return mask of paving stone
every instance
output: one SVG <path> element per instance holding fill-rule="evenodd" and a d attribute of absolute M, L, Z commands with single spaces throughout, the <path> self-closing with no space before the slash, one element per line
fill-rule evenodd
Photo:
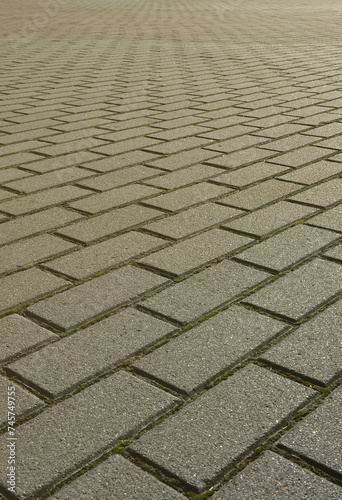
<path fill-rule="evenodd" d="M 55 256 L 77 247 L 76 245 L 47 234 L 43 234 L 29 239 L 25 239 L 15 243 L 2 247 L 1 252 L 2 258 L 0 262 L 0 273 L 3 273 L 19 269 L 19 268 L 34 264 L 38 262 Z"/>
<path fill-rule="evenodd" d="M 107 173 L 102 175 L 96 176 L 91 179 L 78 182 L 79 185 L 87 187 L 101 191 L 105 191 L 114 188 L 118 187 L 138 181 L 144 179 L 152 177 L 159 174 L 161 172 L 144 166 L 132 166 L 134 167 L 127 168 L 120 170 Z"/>
<path fill-rule="evenodd" d="M 179 276 L 192 271 L 219 258 L 226 256 L 238 250 L 252 241 L 251 239 L 235 234 L 218 229 L 214 229 L 198 235 L 158 251 L 139 260 L 138 262 L 158 270 L 162 270 L 173 276 Z"/>
<path fill-rule="evenodd" d="M 119 207 L 126 204 L 155 195 L 159 194 L 161 191 L 152 187 L 136 184 L 130 185 L 96 194 L 69 204 L 70 207 L 92 214 L 113 208 Z"/>
<path fill-rule="evenodd" d="M 248 149 L 235 152 L 224 155 L 211 159 L 210 159 L 208 163 L 225 168 L 232 168 L 232 169 L 253 163 L 260 161 L 258 160 L 268 159 L 270 162 L 269 158 L 275 155 L 275 153 L 255 148 L 248 148 Z"/>
<path fill-rule="evenodd" d="M 16 355 L 25 353 L 27 350 L 47 342 L 58 338 L 56 335 L 42 327 L 23 317 L 16 314 L 13 314 L 0 319 L 0 339 L 2 347 L 2 351 L 0 357 L 0 362 L 7 361 Z"/>
<path fill-rule="evenodd" d="M 231 192 L 232 190 L 228 188 L 203 182 L 181 189 L 157 196 L 145 202 L 150 206 L 171 211 L 177 211 L 209 200 L 216 199 L 224 194 Z"/>
<path fill-rule="evenodd" d="M 76 394 L 72 399 L 64 401 L 45 411 L 33 420 L 18 427 L 16 433 L 21 444 L 17 460 L 18 469 L 25 481 L 20 481 L 16 486 L 16 495 L 21 499 L 37 495 L 48 490 L 52 483 L 61 481 L 77 471 L 86 461 L 90 461 L 113 448 L 117 444 L 138 431 L 167 411 L 173 408 L 178 401 L 175 397 L 124 372 L 119 372 Z M 3 466 L 1 476 L 1 485 L 6 486 L 6 466 Z M 46 449 L 54 449 L 54 454 L 46 453 Z M 5 436 L 1 440 L 1 445 L 5 447 Z"/>
<path fill-rule="evenodd" d="M 239 137 L 230 139 L 224 141 L 218 142 L 210 146 L 206 146 L 206 148 L 212 150 L 217 151 L 223 153 L 231 153 L 242 149 L 246 149 L 257 144 L 260 144 L 268 141 L 266 138 L 260 138 L 255 136 L 249 135 L 244 135 Z"/>
<path fill-rule="evenodd" d="M 244 187 L 254 183 L 258 181 L 265 180 L 274 176 L 288 171 L 287 167 L 282 167 L 274 165 L 270 163 L 264 162 L 260 162 L 255 164 L 222 174 L 218 176 L 213 179 L 215 183 L 220 183 L 235 187 Z"/>
<path fill-rule="evenodd" d="M 0 376 L 0 389 L 1 393 L 0 402 L 0 428 L 8 423 L 8 393 L 11 393 L 15 399 L 14 401 L 15 405 L 14 411 L 11 412 L 15 414 L 16 421 L 26 415 L 44 406 L 44 403 L 35 396 L 22 388 L 12 381 Z M 9 440 L 2 449 L 8 451 L 6 444 L 9 444 Z M 5 465 L 4 470 L 8 469 Z"/>
<path fill-rule="evenodd" d="M 184 138 L 171 141 L 167 141 L 153 146 L 147 146 L 147 149 L 155 153 L 166 154 L 178 153 L 178 152 L 191 149 L 198 148 L 211 143 L 212 141 L 208 139 L 203 139 L 196 137 L 187 137 L 189 138 Z"/>
<path fill-rule="evenodd" d="M 341 164 L 342 160 L 342 154 L 336 154 L 336 155 L 329 157 L 329 161 L 333 161 L 340 162 Z"/>
<path fill-rule="evenodd" d="M 249 210 L 253 210 L 283 198 L 302 188 L 295 184 L 282 182 L 277 180 L 271 179 L 272 180 L 267 180 L 249 188 L 231 194 L 225 197 L 220 198 L 219 202 L 225 204 Z"/>
<path fill-rule="evenodd" d="M 308 223 L 317 226 L 322 227 L 340 232 L 342 232 L 342 205 L 338 205 L 340 206 L 335 207 L 324 212 L 310 219 L 309 219 Z"/>
<path fill-rule="evenodd" d="M 17 195 L 17 194 L 0 188 L 0 202 L 4 201 L 2 200 L 7 200 L 15 198 Z M 3 203 L 1 203 L 0 208 L 2 204 Z"/>
<path fill-rule="evenodd" d="M 62 187 L 52 188 L 45 191 L 36 193 L 5 202 L 0 205 L 0 209 L 4 212 L 13 215 L 20 215 L 36 211 L 42 208 L 47 208 L 51 206 L 63 203 L 89 195 L 91 192 L 88 190 L 80 188 L 76 186 L 67 185 Z"/>
<path fill-rule="evenodd" d="M 309 189 L 289 198 L 292 200 L 301 202 L 320 207 L 327 207 L 341 200 L 342 200 L 342 179 L 339 178 L 330 180 Z"/>
<path fill-rule="evenodd" d="M 257 349 L 283 332 L 286 326 L 278 321 L 235 305 L 186 332 L 132 364 L 140 372 L 149 376 L 185 394 L 191 394 L 230 370 L 246 358 L 254 354 Z"/>
<path fill-rule="evenodd" d="M 9 365 L 6 369 L 10 374 L 18 377 L 49 396 L 55 397 L 60 396 L 102 373 L 112 369 L 143 350 L 159 342 L 176 331 L 175 327 L 162 321 L 132 309 L 126 309 L 121 312 L 92 325 L 43 348 Z"/>
<path fill-rule="evenodd" d="M 147 208 L 137 205 L 132 205 L 127 207 L 121 208 L 99 216 L 84 220 L 80 222 L 69 225 L 57 231 L 57 234 L 68 237 L 76 241 L 87 243 L 92 243 L 102 238 L 111 236 L 123 230 L 137 226 L 142 223 L 158 218 L 162 215 L 159 211 Z"/>
<path fill-rule="evenodd" d="M 323 404 L 299 423 L 289 432 L 284 435 L 280 442 L 282 447 L 284 447 L 296 455 L 303 456 L 316 464 L 319 468 L 327 469 L 335 475 L 341 477 L 342 469 L 342 460 L 340 442 L 341 444 L 341 415 L 342 391 L 339 387 L 325 400 Z"/>
<path fill-rule="evenodd" d="M 288 318 L 293 321 L 299 321 L 337 295 L 341 292 L 342 276 L 342 268 L 338 264 L 320 259 L 315 260 L 284 276 L 250 296 L 245 302 L 264 310 L 270 311 L 282 317 Z"/>
<path fill-rule="evenodd" d="M 0 182 L 1 184 L 6 183 L 10 181 L 31 176 L 33 174 L 17 168 L 13 167 L 12 168 L 8 168 L 0 169 Z"/>
<path fill-rule="evenodd" d="M 146 252 L 152 251 L 167 244 L 164 240 L 138 232 L 129 232 L 96 244 L 53 260 L 45 264 L 44 267 L 76 279 L 83 279 L 91 275 L 121 264 L 127 263 L 134 257 L 138 257 Z"/>
<path fill-rule="evenodd" d="M 340 326 L 342 319 L 342 302 L 339 301 L 326 309 L 297 329 L 290 335 L 263 354 L 261 358 L 281 367 L 287 371 L 303 377 L 321 385 L 327 385 L 340 375 L 342 368 L 342 336 Z"/>
<path fill-rule="evenodd" d="M 342 173 L 342 164 L 331 162 L 325 161 L 321 161 L 298 169 L 280 177 L 280 179 L 296 182 L 303 184 L 313 184 L 326 179 L 332 176 Z"/>
<path fill-rule="evenodd" d="M 11 166 L 21 166 L 26 163 L 35 161 L 39 158 L 36 154 L 32 153 L 24 152 L 25 153 L 20 153 L 12 154 L 8 156 L 4 157 L 1 158 L 0 166 L 3 168 Z"/>
<path fill-rule="evenodd" d="M 329 137 L 340 134 L 342 133 L 342 123 L 336 122 L 334 123 L 327 124 L 305 131 L 307 132 L 302 132 L 308 135 L 309 135 L 321 137 Z"/>
<path fill-rule="evenodd" d="M 334 260 L 338 261 L 342 261 L 342 246 L 341 244 L 325 252 L 324 255 Z"/>
<path fill-rule="evenodd" d="M 223 206 L 209 202 L 203 205 L 193 208 L 191 208 L 178 214 L 164 218 L 159 221 L 149 224 L 144 228 L 149 231 L 175 239 L 179 239 L 216 224 L 221 223 L 244 212 L 230 207 Z"/>
<path fill-rule="evenodd" d="M 96 148 L 92 148 L 92 151 L 97 152 L 103 154 L 112 155 L 116 155 L 121 153 L 143 148 L 147 148 L 147 147 L 153 151 L 155 150 L 154 148 L 161 148 L 162 146 L 158 144 L 165 144 L 158 140 L 145 137 L 139 137 L 131 139 L 117 142 L 109 144 L 107 143 L 100 147 Z M 158 153 L 158 149 L 156 150 Z"/>
<path fill-rule="evenodd" d="M 276 230 L 287 226 L 297 221 L 303 220 L 316 212 L 314 208 L 305 206 L 292 204 L 284 201 L 280 201 L 269 206 L 261 209 L 230 222 L 224 224 L 223 227 L 240 231 L 249 235 L 261 237 L 269 235 Z"/>
<path fill-rule="evenodd" d="M 52 158 L 46 158 L 42 159 L 42 156 L 36 156 L 36 161 L 31 163 L 27 165 L 32 171 L 43 174 L 64 168 L 74 166 L 82 165 L 102 157 L 97 154 L 91 153 L 87 151 L 77 151 L 79 152 L 66 154 Z"/>
<path fill-rule="evenodd" d="M 330 138 L 328 139 L 322 140 L 316 144 L 318 147 L 322 148 L 326 148 L 338 150 L 340 153 L 342 143 L 341 136 L 337 136 L 337 137 Z M 311 135 L 312 139 L 317 139 L 319 138 L 312 136 Z"/>
<path fill-rule="evenodd" d="M 333 150 L 329 151 L 319 148 L 312 146 L 306 146 L 301 148 L 300 148 L 273 158 L 270 161 L 274 163 L 287 166 L 296 168 L 307 164 L 320 159 L 334 152 Z"/>
<path fill-rule="evenodd" d="M 177 170 L 181 168 L 193 165 L 207 160 L 216 157 L 220 156 L 220 154 L 216 152 L 207 151 L 207 150 L 198 148 L 190 151 L 186 151 L 179 153 L 173 154 L 169 156 L 158 159 L 154 161 L 148 162 L 148 165 L 159 168 L 171 171 Z"/>
<path fill-rule="evenodd" d="M 151 185 L 168 189 L 175 189 L 189 184 L 207 179 L 213 177 L 217 176 L 221 171 L 219 168 L 211 167 L 207 165 L 199 164 L 192 166 L 185 169 L 175 171 L 168 174 L 159 176 L 145 182 Z"/>
<path fill-rule="evenodd" d="M 231 302 L 242 294 L 266 280 L 271 276 L 267 273 L 244 266 L 231 261 L 224 261 L 189 278 L 184 281 L 180 282 L 144 301 L 141 305 L 150 310 L 155 311 L 167 317 L 173 318 L 183 324 L 191 322 L 212 311 L 222 306 Z"/>
<path fill-rule="evenodd" d="M 41 154 L 49 156 L 54 156 L 61 155 L 78 151 L 82 151 L 86 149 L 94 148 L 101 145 L 105 144 L 105 141 L 96 139 L 91 137 L 87 138 L 81 139 L 59 144 L 51 145 L 45 147 L 40 147 L 38 151 Z M 38 144 L 41 146 L 42 143 Z"/>
<path fill-rule="evenodd" d="M 189 126 L 173 128 L 168 130 L 159 131 L 151 129 L 145 134 L 156 139 L 162 140 L 166 140 L 168 141 L 187 137 L 201 134 L 207 130 L 209 131 L 209 128 L 205 129 L 205 128 L 194 125 L 189 125 Z"/>
<path fill-rule="evenodd" d="M 54 291 L 64 288 L 69 283 L 48 273 L 35 268 L 31 268 L 0 279 L 0 301 L 1 307 L 0 312 L 4 312 L 27 303 L 35 300 Z"/>
<path fill-rule="evenodd" d="M 161 156 L 150 153 L 143 151 L 130 151 L 132 152 L 123 153 L 114 157 L 99 157 L 99 155 L 96 155 L 97 158 L 101 158 L 96 161 L 92 161 L 88 163 L 82 163 L 82 166 L 104 173 L 119 169 L 121 168 L 143 163 L 159 158 Z"/>
<path fill-rule="evenodd" d="M 130 300 L 134 300 L 143 294 L 154 290 L 167 283 L 168 280 L 144 270 L 130 266 L 126 266 L 117 270 L 113 271 L 46 299 L 30 307 L 28 310 L 33 316 L 55 326 L 61 330 L 68 330 L 76 327 L 106 313 L 115 308 L 125 304 Z"/>
<path fill-rule="evenodd" d="M 322 250 L 340 237 L 336 233 L 313 227 L 300 224 L 286 230 L 278 234 L 267 240 L 263 241 L 244 251 L 237 256 L 239 260 L 251 262 L 269 270 L 279 272 L 288 269 L 302 260 L 309 257 L 315 253 Z"/>
<path fill-rule="evenodd" d="M 291 136 L 269 142 L 258 147 L 269 150 L 278 151 L 283 151 L 283 152 L 298 148 L 305 145 L 310 144 L 318 140 L 317 138 L 312 136 L 307 136 L 298 134 L 298 135 Z"/>
<path fill-rule="evenodd" d="M 261 444 L 269 434 L 281 426 L 284 421 L 314 396 L 315 392 L 269 371 L 252 365 L 241 370 L 208 391 L 167 420 L 147 432 L 129 447 L 135 452 L 167 470 L 201 493 L 217 480 L 219 476 L 230 471 L 236 463 L 248 455 L 252 449 Z"/>
<path fill-rule="evenodd" d="M 50 497 L 53 500 L 86 500 L 93 498 L 99 497 L 103 500 L 149 500 L 153 498 L 159 498 L 165 500 L 186 500 L 184 496 L 167 486 L 157 480 L 151 475 L 140 469 L 120 455 L 113 455 L 94 469 L 85 473 L 82 477 L 78 478 L 70 484 L 66 485 L 59 491 Z"/>
<path fill-rule="evenodd" d="M 0 244 L 10 243 L 19 239 L 59 227 L 82 218 L 80 215 L 58 207 L 46 210 L 36 214 L 28 215 L 18 219 L 9 221 L 1 225 L 0 240 Z"/>
<path fill-rule="evenodd" d="M 229 127 L 218 130 L 207 132 L 205 133 L 200 133 L 201 137 L 217 140 L 223 140 L 243 135 L 249 133 L 256 132 L 257 129 L 249 126 L 241 125 L 237 125 L 235 126 Z M 204 127 L 204 123 L 202 126 Z M 204 132 L 204 128 L 203 131 Z"/>
<path fill-rule="evenodd" d="M 332 500 L 339 500 L 341 497 L 341 487 L 328 481 L 324 478 L 316 475 L 310 471 L 301 467 L 270 451 L 266 451 L 264 455 L 255 461 L 231 480 L 212 497 L 212 500 L 240 500 L 244 498 L 251 498 L 269 500 L 282 500 L 288 498 L 295 500 L 301 500 L 305 498 L 314 498 L 318 500 L 324 500 L 328 498 Z"/>

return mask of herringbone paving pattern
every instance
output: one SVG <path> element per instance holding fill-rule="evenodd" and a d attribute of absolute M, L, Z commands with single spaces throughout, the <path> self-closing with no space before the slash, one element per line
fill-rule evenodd
<path fill-rule="evenodd" d="M 210 0 L 0 0 L 2 23 L 0 93 L 0 371 L 0 447 L 1 453 L 0 498 L 74 500 L 156 500 L 338 499 L 342 498 L 341 405 L 342 315 L 342 80 L 342 6 L 340 1 Z"/>

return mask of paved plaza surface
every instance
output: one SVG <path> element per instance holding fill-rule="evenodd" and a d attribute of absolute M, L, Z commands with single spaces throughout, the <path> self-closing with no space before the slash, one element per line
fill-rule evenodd
<path fill-rule="evenodd" d="M 1 19 L 0 130 L 0 499 L 103 500 L 263 500 L 342 500 L 342 389 L 341 385 L 342 317 L 342 1 L 215 0 L 0 0 Z"/>

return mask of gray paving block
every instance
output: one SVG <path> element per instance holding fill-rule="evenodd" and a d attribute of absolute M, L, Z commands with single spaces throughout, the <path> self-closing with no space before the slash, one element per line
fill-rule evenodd
<path fill-rule="evenodd" d="M 297 168 L 301 166 L 320 159 L 332 153 L 334 151 L 323 150 L 320 148 L 313 146 L 305 146 L 295 150 L 281 155 L 273 158 L 270 161 L 274 163 L 286 166 Z"/>
<path fill-rule="evenodd" d="M 229 168 L 231 169 L 250 164 L 257 162 L 264 159 L 271 161 L 270 158 L 277 153 L 264 150 L 251 147 L 247 149 L 223 155 L 209 160 L 208 163 L 225 168 Z"/>
<path fill-rule="evenodd" d="M 297 221 L 303 220 L 314 214 L 317 210 L 311 207 L 293 204 L 281 201 L 246 215 L 235 220 L 224 224 L 223 227 L 240 231 L 250 235 L 262 237 L 270 235 L 277 230 L 292 224 Z"/>
<path fill-rule="evenodd" d="M 214 178 L 214 182 L 225 184 L 229 186 L 238 187 L 242 187 L 247 186 L 258 181 L 265 180 L 281 173 L 289 170 L 285 167 L 279 166 L 266 162 L 260 162 L 255 164 L 222 174 Z"/>
<path fill-rule="evenodd" d="M 244 150 L 255 145 L 267 142 L 267 139 L 263 137 L 262 138 L 250 135 L 245 135 L 238 137 L 221 141 L 211 145 L 205 147 L 207 149 L 224 153 L 232 153 L 239 150 Z"/>
<path fill-rule="evenodd" d="M 34 395 L 23 389 L 14 382 L 0 375 L 0 428 L 7 425 L 8 419 L 8 391 L 14 399 L 15 406 L 11 412 L 15 414 L 15 421 L 23 417 L 35 410 L 45 406 L 43 402 Z M 10 438 L 9 434 L 6 433 L 6 437 Z M 8 450 L 5 445 L 4 450 Z M 4 470 L 7 469 L 5 465 Z M 13 402 L 12 398 L 11 402 Z"/>
<path fill-rule="evenodd" d="M 69 167 L 57 170 L 40 175 L 35 175 L 25 179 L 13 181 L 4 185 L 10 188 L 25 193 L 31 193 L 40 190 L 65 184 L 87 177 L 95 175 L 95 172 L 94 172 L 76 167 Z"/>
<path fill-rule="evenodd" d="M 96 139 L 91 137 L 89 138 L 85 138 L 64 143 L 51 145 L 43 147 L 39 147 L 44 143 L 39 143 L 39 146 L 34 146 L 40 148 L 36 150 L 38 153 L 49 156 L 55 156 L 81 151 L 86 150 L 84 149 L 94 148 L 98 146 L 105 145 L 105 141 Z"/>
<path fill-rule="evenodd" d="M 56 277 L 48 273 L 35 268 L 31 268 L 2 278 L 0 280 L 0 312 L 4 312 L 27 303 L 35 300 L 54 291 L 60 290 L 69 284 L 67 281 Z"/>
<path fill-rule="evenodd" d="M 61 187 L 51 188 L 47 190 L 33 194 L 17 198 L 13 200 L 1 203 L 0 208 L 3 212 L 13 215 L 20 215 L 46 208 L 55 205 L 61 204 L 69 201 L 87 196 L 92 193 L 88 190 L 84 189 L 75 186 L 67 185 Z"/>
<path fill-rule="evenodd" d="M 92 161 L 88 163 L 82 163 L 82 166 L 93 169 L 93 170 L 104 173 L 119 169 L 124 167 L 128 167 L 136 164 L 140 164 L 159 158 L 159 155 L 157 155 L 143 151 L 130 151 L 132 152 L 123 153 L 114 157 L 105 157 L 96 155 L 97 158 L 101 158 L 96 161 Z"/>
<path fill-rule="evenodd" d="M 212 140 L 208 139 L 203 139 L 196 137 L 186 137 L 188 138 L 177 139 L 177 140 L 161 142 L 159 141 L 154 141 L 155 143 L 159 142 L 159 144 L 154 145 L 145 147 L 147 150 L 155 153 L 166 154 L 166 155 L 180 152 L 184 150 L 188 150 L 202 147 L 213 142 Z"/>
<path fill-rule="evenodd" d="M 169 288 L 142 302 L 142 305 L 148 309 L 155 311 L 165 316 L 173 318 L 184 324 L 191 322 L 225 304 L 231 302 L 245 292 L 258 285 L 270 277 L 267 273 L 244 266 L 231 261 L 223 261 Z"/>
<path fill-rule="evenodd" d="M 325 161 L 321 161 L 298 169 L 280 177 L 280 179 L 310 185 L 308 184 L 313 184 L 338 174 L 342 172 L 342 164 L 331 162 Z"/>
<path fill-rule="evenodd" d="M 142 258 L 138 262 L 156 269 L 165 271 L 171 275 L 175 276 L 179 276 L 185 273 L 188 273 L 214 260 L 234 252 L 251 242 L 253 240 L 242 236 L 218 229 L 213 229 L 178 243 Z"/>
<path fill-rule="evenodd" d="M 81 210 L 88 213 L 93 214 L 106 210 L 117 207 L 151 196 L 159 194 L 162 190 L 147 186 L 136 184 L 132 184 L 121 188 L 117 188 L 100 193 L 94 194 L 88 197 L 69 204 L 69 206 L 75 209 Z"/>
<path fill-rule="evenodd" d="M 295 321 L 300 321 L 313 311 L 340 293 L 342 289 L 342 268 L 338 264 L 320 259 L 316 259 L 304 265 L 280 278 L 273 283 L 267 286 L 248 297 L 246 303 L 253 305 L 263 310 L 270 311 L 288 319 Z"/>
<path fill-rule="evenodd" d="M 291 197 L 290 200 L 301 202 L 320 207 L 327 207 L 338 202 L 342 200 L 342 179 L 336 178 L 325 182 L 300 193 Z"/>
<path fill-rule="evenodd" d="M 143 226 L 148 230 L 154 233 L 170 237 L 175 239 L 179 239 L 190 235 L 198 231 L 203 230 L 212 225 L 218 224 L 228 220 L 229 219 L 243 213 L 242 211 L 229 207 L 227 207 L 209 202 L 203 205 L 193 208 L 191 208 L 176 215 L 169 216 L 159 221 Z"/>
<path fill-rule="evenodd" d="M 149 474 L 128 461 L 120 455 L 113 455 L 106 460 L 94 469 L 85 473 L 85 474 L 71 483 L 65 486 L 59 491 L 50 497 L 53 500 L 86 500 L 98 498 L 102 500 L 149 500 L 153 499 L 174 500 L 187 500 L 184 496 L 159 481 Z"/>
<path fill-rule="evenodd" d="M 175 327 L 155 318 L 133 309 L 125 309 L 124 311 L 109 317 L 41 349 L 9 365 L 7 369 L 10 374 L 18 377 L 49 396 L 55 397 L 60 396 L 102 373 L 111 369 L 148 347 L 159 342 L 176 331 Z"/>
<path fill-rule="evenodd" d="M 40 173 L 45 173 L 67 167 L 71 166 L 84 165 L 93 160 L 95 160 L 102 157 L 100 155 L 86 151 L 79 151 L 75 153 L 70 153 L 56 157 L 52 158 L 44 158 L 36 155 L 36 160 L 34 163 L 30 163 L 29 168 L 35 172 Z"/>
<path fill-rule="evenodd" d="M 91 243 L 119 232 L 139 225 L 145 222 L 155 219 L 162 216 L 162 212 L 137 205 L 131 205 L 131 206 L 120 208 L 102 215 L 81 221 L 65 227 L 57 231 L 57 234 L 68 237 L 76 241 L 87 243 Z"/>
<path fill-rule="evenodd" d="M 226 187 L 225 187 L 203 182 L 181 189 L 157 196 L 147 202 L 149 206 L 158 207 L 166 210 L 175 211 L 179 210 L 213 199 L 215 199 L 223 195 L 232 191 L 232 190 Z"/>
<path fill-rule="evenodd" d="M 341 420 L 342 390 L 339 386 L 324 402 L 324 403 L 300 422 L 290 431 L 284 435 L 280 442 L 281 446 L 286 448 L 296 455 L 305 457 L 316 464 L 321 468 L 327 469 L 335 475 L 338 475 L 341 479 L 342 471 L 342 454 L 340 445 L 342 437 L 341 432 L 342 429 Z"/>
<path fill-rule="evenodd" d="M 58 338 L 55 334 L 25 318 L 16 314 L 13 314 L 0 319 L 0 342 L 2 346 L 2 351 L 0 357 L 0 362 L 6 361 L 16 355 L 21 354 L 31 348 L 39 346 L 41 344 Z"/>
<path fill-rule="evenodd" d="M 284 152 L 298 148 L 305 145 L 310 144 L 318 140 L 318 138 L 311 136 L 306 136 L 298 134 L 296 135 L 287 137 L 280 139 L 275 140 L 259 146 L 260 148 L 275 151 Z"/>
<path fill-rule="evenodd" d="M 118 187 L 158 175 L 161 171 L 138 165 L 111 172 L 78 182 L 79 185 L 87 187 L 101 191 L 105 191 L 114 188 Z"/>
<path fill-rule="evenodd" d="M 266 439 L 268 435 L 280 427 L 287 418 L 315 396 L 315 392 L 292 381 L 262 368 L 250 365 L 212 388 L 174 415 L 147 432 L 129 447 L 135 452 L 167 470 L 171 474 L 186 482 L 190 486 L 200 493 L 213 484 L 222 475 L 228 472 L 241 460 Z"/>
<path fill-rule="evenodd" d="M 329 229 L 337 231 L 342 233 L 342 205 L 333 208 L 325 211 L 322 213 L 308 220 L 308 223 L 312 225 Z"/>
<path fill-rule="evenodd" d="M 15 199 L 17 196 L 17 194 L 0 188 L 0 202 L 2 202 L 11 199 Z M 0 203 L 0 207 L 1 207 L 3 203 Z"/>
<path fill-rule="evenodd" d="M 44 267 L 77 279 L 83 279 L 91 275 L 105 270 L 115 266 L 129 262 L 133 257 L 137 257 L 146 252 L 154 250 L 168 244 L 164 240 L 138 232 L 129 232 L 79 250 L 68 255 L 53 260 L 45 264 Z"/>
<path fill-rule="evenodd" d="M 0 240 L 0 245 L 12 242 L 25 237 L 30 236 L 65 225 L 69 223 L 82 218 L 80 214 L 73 213 L 62 208 L 52 208 L 41 212 L 25 216 L 21 218 L 9 221 L 1 225 Z"/>
<path fill-rule="evenodd" d="M 261 358 L 281 367 L 290 372 L 320 384 L 327 385 L 340 375 L 342 368 L 342 336 L 340 327 L 342 320 L 342 302 L 339 301 L 323 311 L 293 332 L 293 333 L 264 353 Z"/>
<path fill-rule="evenodd" d="M 325 252 L 324 255 L 333 259 L 337 261 L 341 261 L 342 263 L 342 246 L 341 244 Z"/>
<path fill-rule="evenodd" d="M 285 325 L 275 320 L 238 306 L 233 306 L 186 332 L 132 364 L 139 371 L 185 394 L 190 394 L 227 372 L 247 357 L 253 355 L 256 350 L 284 331 Z"/>
<path fill-rule="evenodd" d="M 227 196 L 220 199 L 219 202 L 225 204 L 248 210 L 253 210 L 286 197 L 290 194 L 299 190 L 303 187 L 293 183 L 282 182 L 274 179 L 270 179 L 238 192 L 232 193 Z"/>
<path fill-rule="evenodd" d="M 171 171 L 178 170 L 178 169 L 196 164 L 220 155 L 218 153 L 199 148 L 188 151 L 186 151 L 161 158 L 154 161 L 149 161 L 147 164 L 152 166 Z"/>
<path fill-rule="evenodd" d="M 141 429 L 164 413 L 173 408 L 178 401 L 175 397 L 125 372 L 118 372 L 113 375 L 80 392 L 71 398 L 48 409 L 32 420 L 19 427 L 16 432 L 20 443 L 20 451 L 17 455 L 17 466 L 25 480 L 17 481 L 16 494 L 18 498 L 23 499 L 48 491 L 53 483 L 60 482 L 78 470 L 84 463 L 96 458 Z M 1 484 L 4 488 L 7 482 L 6 471 L 6 464 L 2 463 L 0 479 Z M 0 439 L 2 448 L 7 444 L 5 435 Z"/>
<path fill-rule="evenodd" d="M 311 135 L 321 137 L 329 137 L 340 134 L 342 133 L 342 123 L 336 122 L 335 123 L 331 123 L 327 124 L 307 130 L 306 132 L 302 132 L 307 135 Z"/>
<path fill-rule="evenodd" d="M 341 487 L 328 481 L 324 478 L 316 475 L 310 471 L 302 468 L 296 464 L 270 451 L 266 451 L 264 455 L 255 461 L 220 489 L 212 498 L 212 500 L 239 500 L 251 498 L 262 500 L 283 500 L 287 499 L 296 500 L 302 500 L 305 498 L 314 498 L 318 500 L 340 500 L 342 493 Z"/>
<path fill-rule="evenodd" d="M 213 177 L 217 176 L 222 171 L 218 168 L 213 167 L 206 165 L 201 164 L 197 164 L 184 169 L 179 170 L 160 176 L 154 178 L 149 181 L 146 181 L 147 184 L 167 189 L 175 189 L 180 187 L 207 179 Z"/>
<path fill-rule="evenodd" d="M 315 253 L 322 250 L 328 245 L 332 243 L 340 237 L 338 234 L 318 228 L 301 224 L 299 224 L 278 234 L 267 240 L 265 240 L 242 252 L 238 256 L 239 260 L 250 262 L 271 270 L 280 272 L 289 268 L 304 259 L 309 257 Z"/>
<path fill-rule="evenodd" d="M 1 158 L 1 168 L 3 168 L 11 166 L 20 166 L 26 163 L 35 161 L 36 160 L 40 157 L 33 153 L 25 152 L 21 153 L 11 154 L 5 157 Z"/>
<path fill-rule="evenodd" d="M 155 150 L 154 148 L 163 147 L 157 145 L 161 145 L 165 144 L 162 141 L 153 139 L 146 137 L 138 137 L 131 139 L 108 144 L 107 142 L 106 144 L 96 148 L 92 147 L 92 151 L 108 155 L 116 155 L 121 153 L 143 148 L 148 148 L 154 151 L 158 152 L 158 149 Z M 102 135 L 103 139 L 106 137 Z"/>
<path fill-rule="evenodd" d="M 1 168 L 0 173 L 0 182 L 1 184 L 14 180 L 21 178 L 30 177 L 28 176 L 34 175 L 30 172 L 25 171 L 14 167 L 9 167 L 11 168 Z"/>
<path fill-rule="evenodd" d="M 168 280 L 147 271 L 130 266 L 127 266 L 111 272 L 55 295 L 32 306 L 27 310 L 35 316 L 63 330 L 69 330 L 89 321 L 117 307 L 137 298 L 143 293 L 157 289 L 162 285 L 169 282 Z"/>

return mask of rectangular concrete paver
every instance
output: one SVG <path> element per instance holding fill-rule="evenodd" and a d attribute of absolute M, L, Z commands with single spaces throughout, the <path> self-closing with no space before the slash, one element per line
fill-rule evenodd
<path fill-rule="evenodd" d="M 0 388 L 1 392 L 0 403 L 0 428 L 4 427 L 8 422 L 8 410 L 15 414 L 16 420 L 23 417 L 46 405 L 38 398 L 22 388 L 12 381 L 0 375 Z M 14 408 L 8 405 L 8 393 L 15 399 L 9 400 L 15 404 Z M 4 451 L 8 451 L 6 445 L 10 443 L 9 439 L 3 448 Z M 10 418 L 13 415 L 9 415 Z M 2 465 L 4 464 L 2 459 Z"/>
<path fill-rule="evenodd" d="M 32 421 L 27 422 L 16 432 L 21 443 L 21 451 L 17 458 L 17 465 L 24 480 L 17 485 L 16 494 L 21 499 L 37 495 L 53 483 L 61 481 L 77 470 L 85 461 L 93 459 L 112 448 L 118 443 L 156 419 L 162 414 L 175 406 L 177 398 L 126 373 L 119 372 L 82 391 L 69 400 L 64 401 L 44 412 Z M 7 484 L 6 467 L 2 467 L 0 479 L 2 486 Z M 0 441 L 2 447 L 7 444 L 3 435 Z M 53 449 L 54 453 L 46 453 L 46 448 Z"/>
<path fill-rule="evenodd" d="M 327 207 L 341 201 L 342 199 L 342 179 L 338 178 L 337 179 L 333 179 L 313 187 L 310 189 L 293 196 L 290 199 L 297 202 L 301 202 L 307 204 L 320 207 Z"/>
<path fill-rule="evenodd" d="M 328 210 L 308 220 L 308 224 L 329 229 L 339 232 L 342 232 L 342 205 L 338 205 L 338 206 Z"/>
<path fill-rule="evenodd" d="M 276 165 L 266 162 L 260 162 L 255 164 L 254 164 L 247 167 L 239 168 L 233 171 L 228 172 L 215 177 L 214 182 L 219 183 L 225 184 L 229 186 L 236 187 L 244 187 L 259 181 L 262 181 L 275 176 L 283 172 L 289 170 L 285 167 Z"/>
<path fill-rule="evenodd" d="M 236 462 L 248 454 L 252 446 L 259 444 L 287 418 L 315 395 L 314 391 L 259 367 L 249 366 L 216 386 L 180 411 L 174 416 L 149 431 L 130 447 L 135 452 L 167 470 L 173 475 L 179 477 L 199 493 L 205 490 L 221 475 L 228 472 Z"/>
<path fill-rule="evenodd" d="M 241 307 L 233 305 L 229 309 L 218 314 L 190 330 L 184 333 L 158 349 L 136 361 L 133 366 L 140 373 L 146 374 L 156 380 L 185 394 L 191 394 L 232 368 L 246 358 L 253 355 L 254 351 L 283 332 L 286 326 L 278 321 Z"/>

